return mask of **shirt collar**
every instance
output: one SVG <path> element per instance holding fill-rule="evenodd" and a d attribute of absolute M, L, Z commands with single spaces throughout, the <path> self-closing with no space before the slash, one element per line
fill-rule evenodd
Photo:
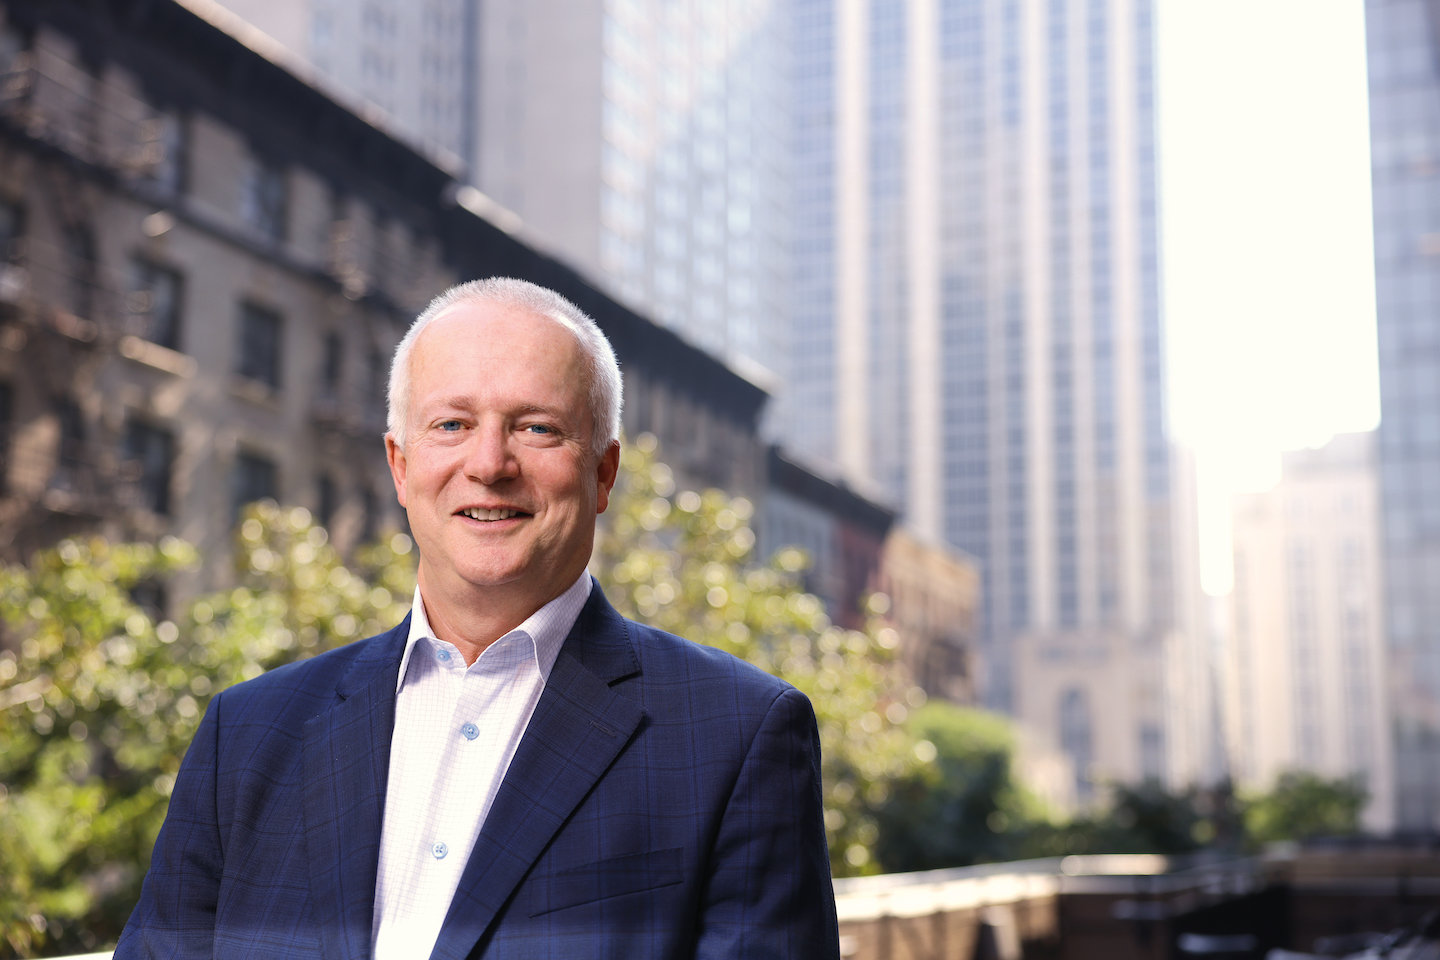
<path fill-rule="evenodd" d="M 565 639 L 569 634 L 592 590 L 592 580 L 587 570 L 582 572 L 575 583 L 559 596 L 546 604 L 506 635 L 525 634 L 532 642 L 537 666 L 542 682 L 546 681 Z M 397 679 L 397 695 L 403 684 L 411 654 L 417 642 L 423 638 L 438 642 L 429 622 L 418 583 L 413 598 L 409 632 Z"/>

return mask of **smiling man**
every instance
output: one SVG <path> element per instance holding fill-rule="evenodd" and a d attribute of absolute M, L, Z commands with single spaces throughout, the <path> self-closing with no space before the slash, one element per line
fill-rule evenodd
<path fill-rule="evenodd" d="M 182 767 L 141 899 L 121 939 L 116 957 L 535 958 L 838 958 L 839 946 L 822 817 L 818 736 L 809 702 L 794 689 L 721 652 L 622 619 L 584 569 L 618 469 L 621 378 L 613 353 L 598 326 L 563 297 L 520 280 L 492 279 L 457 286 L 432 302 L 398 346 L 390 384 L 389 465 L 421 556 L 412 614 L 392 631 L 272 672 L 215 696 Z"/>

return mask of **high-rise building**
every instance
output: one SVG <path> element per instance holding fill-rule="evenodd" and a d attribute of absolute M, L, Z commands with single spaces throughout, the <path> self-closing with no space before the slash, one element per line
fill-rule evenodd
<path fill-rule="evenodd" d="M 462 167 L 499 222 L 565 260 L 632 307 L 642 310 L 768 387 L 784 348 L 789 242 L 786 232 L 788 142 L 786 25 L 780 0 L 368 0 L 224 0 L 225 5 L 308 60 L 322 78 L 387 113 L 387 123 Z"/>
<path fill-rule="evenodd" d="M 1094 772 L 1121 779 L 1191 779 L 1196 771 L 1170 769 L 1165 689 L 1167 659 L 1200 620 L 1192 563 L 1177 577 L 1175 479 L 1165 425 L 1156 210 L 1153 19 L 1151 0 L 795 0 L 794 323 L 787 385 L 786 442 L 886 491 L 912 530 L 978 557 L 982 567 L 988 699 L 1063 747 L 1076 763 L 1083 800 Z"/>
<path fill-rule="evenodd" d="M 1440 829 L 1440 589 L 1440 451 L 1440 8 L 1426 0 L 1366 0 L 1381 412 L 1379 452 L 1396 778 L 1396 823 L 1401 829 Z"/>
<path fill-rule="evenodd" d="M 451 172 L 457 172 L 473 159 L 476 146 L 476 45 L 479 5 L 473 0 L 368 0 L 354 3 L 340 0 L 180 0 L 184 4 L 230 31 L 244 34 L 246 25 L 259 30 L 295 58 L 286 66 L 315 74 L 325 87 L 363 115 L 378 110 L 389 133 L 403 137 L 424 150 Z M 239 18 L 239 23 L 224 15 L 227 10 Z"/>
<path fill-rule="evenodd" d="M 984 687 L 991 705 L 1016 713 L 1074 757 L 1085 797 L 1092 772 L 1127 779 L 1196 777 L 1172 763 L 1171 667 L 1199 612 L 1176 567 L 1174 472 L 1165 427 L 1156 227 L 1152 0 L 444 0 L 475 30 L 457 29 L 461 76 L 474 76 L 469 178 L 512 224 L 607 287 L 757 380 L 777 387 L 771 430 L 795 455 L 836 464 L 854 489 L 886 496 L 918 537 L 977 557 L 984 587 Z M 371 0 L 325 19 L 331 0 L 305 0 L 311 11 L 306 55 L 335 81 L 363 93 L 364 49 L 403 51 L 427 5 Z M 417 108 L 397 60 L 390 95 L 402 126 Z M 226 0 L 255 17 L 275 0 Z M 323 34 L 336 52 L 326 61 L 317 44 Z"/>
<path fill-rule="evenodd" d="M 1363 822 L 1374 831 L 1392 826 L 1394 778 L 1385 710 L 1386 690 L 1378 495 L 1373 433 L 1339 434 L 1322 448 L 1284 454 L 1281 481 L 1267 492 L 1238 495 L 1233 501 L 1234 579 L 1226 672 L 1229 759 L 1237 784 L 1253 790 L 1270 789 L 1279 773 L 1303 769 L 1330 777 L 1358 776 L 1371 793 Z"/>

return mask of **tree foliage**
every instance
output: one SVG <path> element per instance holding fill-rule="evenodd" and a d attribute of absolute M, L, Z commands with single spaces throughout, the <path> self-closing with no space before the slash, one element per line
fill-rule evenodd
<path fill-rule="evenodd" d="M 1013 776 L 1014 741 L 1007 718 L 934 701 L 912 716 L 910 727 L 922 750 L 936 759 L 893 783 L 889 801 L 876 811 L 879 834 L 875 852 L 885 869 L 896 872 L 1075 854 L 1136 853 L 1182 855 L 1210 849 L 1234 853 L 1256 849 L 1269 841 L 1356 834 L 1367 793 L 1354 779 L 1328 780 L 1310 773 L 1282 774 L 1271 791 L 1236 796 L 1226 781 L 1209 788 L 1168 789 L 1158 782 L 1110 785 L 1103 803 L 1065 818 L 1045 809 Z"/>
<path fill-rule="evenodd" d="M 799 549 L 783 549 L 767 563 L 756 555 L 751 502 L 716 490 L 677 492 L 671 469 L 656 459 L 654 436 L 643 435 L 624 451 L 620 472 L 591 565 L 612 603 L 622 614 L 697 642 L 723 649 L 792 684 L 808 696 L 815 708 L 821 736 L 827 829 L 833 868 L 839 875 L 877 872 L 873 848 L 879 834 L 873 810 L 887 798 L 889 780 L 906 776 L 918 762 L 902 724 L 909 710 L 923 703 L 924 693 L 908 683 L 892 654 L 899 637 L 877 619 L 862 630 L 843 630 L 829 622 L 818 599 L 804 590 L 802 576 L 808 560 Z"/>
<path fill-rule="evenodd" d="M 114 942 L 136 899 L 180 760 L 212 695 L 272 667 L 378 632 L 403 619 L 415 586 L 414 554 L 407 536 L 395 534 L 344 562 L 306 511 L 264 502 L 250 506 L 236 532 L 236 586 L 197 598 L 171 621 L 144 602 L 169 575 L 196 562 L 193 549 L 174 539 L 155 545 L 68 540 L 23 566 L 0 569 L 0 939 L 0 957 L 75 952 Z M 621 613 L 740 657 L 796 685 L 815 705 L 822 740 L 826 828 L 837 875 L 918 869 L 1024 857 L 1103 852 L 1182 852 L 1240 836 L 1241 811 L 1228 791 L 1168 793 L 1155 785 L 1114 789 L 1110 806 L 1064 822 L 1049 816 L 1016 780 L 1009 722 L 992 714 L 925 701 L 892 656 L 898 637 L 877 619 L 861 630 L 838 629 L 802 585 L 806 557 L 788 548 L 766 562 L 756 555 L 750 502 L 715 491 L 676 491 L 672 472 L 655 458 L 654 438 L 643 436 L 626 453 L 591 566 Z M 1266 795 L 1244 798 L 1243 825 L 1255 842 L 1354 831 L 1366 794 L 1356 783 L 1292 773 Z"/>
<path fill-rule="evenodd" d="M 361 553 L 356 571 L 346 567 L 304 510 L 282 510 L 270 502 L 251 505 L 237 535 L 238 585 L 197 599 L 177 621 L 161 619 L 136 600 L 172 572 L 195 563 L 194 550 L 171 538 L 157 546 L 71 540 L 39 554 L 28 566 L 0 569 L 0 612 L 7 634 L 0 664 L 0 956 L 88 950 L 116 938 L 137 896 L 181 758 L 211 696 L 233 683 L 393 624 L 403 617 L 414 582 L 408 537 L 399 536 Z"/>
<path fill-rule="evenodd" d="M 894 782 L 888 800 L 875 811 L 879 832 L 876 854 L 885 869 L 898 872 L 993 862 L 1011 858 L 1017 850 L 1017 838 L 1027 826 L 1044 816 L 1039 803 L 1020 784 L 1014 774 L 1014 737 L 1008 720 L 985 711 L 932 701 L 911 716 L 908 726 L 921 756 L 935 759 Z"/>
<path fill-rule="evenodd" d="M 1288 772 L 1280 775 L 1271 791 L 1250 798 L 1244 810 L 1244 823 L 1248 835 L 1255 844 L 1286 840 L 1300 840 L 1316 836 L 1340 836 L 1358 833 L 1360 812 L 1367 802 L 1368 792 L 1359 778 L 1327 779 L 1310 772 Z"/>

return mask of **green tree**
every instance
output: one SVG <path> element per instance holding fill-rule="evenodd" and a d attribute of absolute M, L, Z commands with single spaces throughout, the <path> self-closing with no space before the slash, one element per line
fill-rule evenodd
<path fill-rule="evenodd" d="M 888 871 L 914 871 L 1005 860 L 1013 856 L 1026 830 L 1044 815 L 1039 802 L 1024 789 L 1014 775 L 1014 737 L 1008 720 L 986 711 L 932 701 L 912 715 L 907 725 L 921 756 L 935 758 L 893 783 L 888 800 L 875 811 L 880 834 L 875 848 L 879 862 Z"/>
<path fill-rule="evenodd" d="M 0 664 L 0 956 L 74 952 L 114 942 L 135 900 L 180 762 L 211 695 L 272 667 L 386 628 L 404 617 L 414 581 L 410 542 L 400 534 L 360 553 L 355 571 L 345 566 L 306 512 L 262 503 L 250 506 L 237 534 L 238 585 L 196 600 L 177 621 L 157 620 L 135 600 L 137 589 L 195 562 L 194 550 L 171 538 L 157 546 L 72 540 L 37 555 L 28 566 L 0 569 L 0 612 L 7 634 Z"/>
<path fill-rule="evenodd" d="M 1327 779 L 1310 772 L 1289 772 L 1280 775 L 1270 792 L 1246 798 L 1243 820 L 1249 840 L 1258 844 L 1283 840 L 1298 840 L 1321 835 L 1349 835 L 1359 831 L 1359 816 L 1368 799 L 1368 792 L 1359 778 Z"/>
<path fill-rule="evenodd" d="M 818 599 L 803 589 L 804 553 L 784 548 L 767 564 L 756 557 L 751 502 L 716 490 L 677 492 L 670 468 L 655 458 L 656 438 L 645 433 L 625 449 L 615 490 L 597 544 L 591 567 L 620 613 L 697 642 L 723 649 L 793 684 L 810 698 L 817 715 L 822 745 L 826 825 L 834 871 L 840 875 L 878 872 L 872 848 L 879 834 L 872 809 L 885 801 L 892 779 L 906 776 L 918 762 L 902 723 L 909 709 L 923 704 L 924 693 L 908 683 L 892 654 L 899 637 L 876 619 L 863 630 L 843 630 L 829 622 Z"/>
<path fill-rule="evenodd" d="M 171 621 L 154 622 L 131 598 L 131 591 L 192 561 L 191 550 L 174 540 L 155 548 L 143 545 L 112 546 L 98 540 L 86 543 L 67 541 L 37 557 L 29 567 L 0 570 L 0 612 L 15 648 L 0 652 L 0 836 L 0 949 L 27 956 L 50 938 L 64 943 L 80 919 L 102 941 L 118 934 L 114 906 L 132 903 L 139 875 L 164 814 L 169 787 L 200 710 L 191 682 L 197 674 L 177 658 L 178 627 Z"/>

